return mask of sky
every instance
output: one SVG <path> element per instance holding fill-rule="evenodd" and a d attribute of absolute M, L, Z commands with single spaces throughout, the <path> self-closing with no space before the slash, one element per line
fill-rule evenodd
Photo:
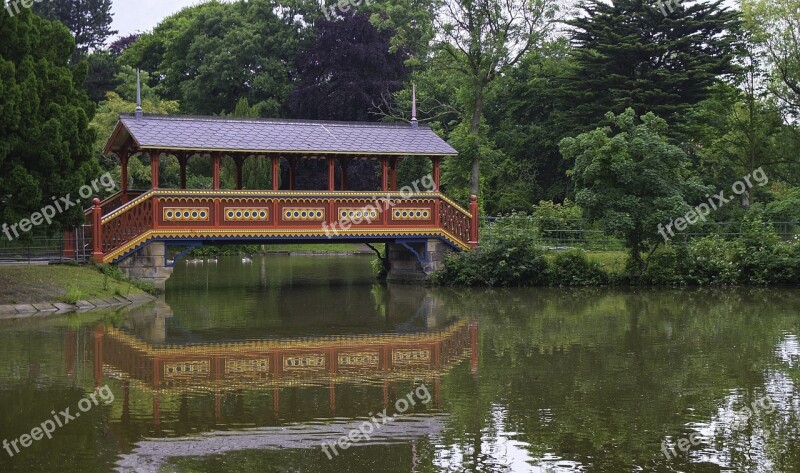
<path fill-rule="evenodd" d="M 145 32 L 151 29 L 168 16 L 186 7 L 200 3 L 204 0 L 112 0 L 112 10 L 114 17 L 112 28 L 119 31 L 119 34 L 123 36 L 137 32 Z"/>

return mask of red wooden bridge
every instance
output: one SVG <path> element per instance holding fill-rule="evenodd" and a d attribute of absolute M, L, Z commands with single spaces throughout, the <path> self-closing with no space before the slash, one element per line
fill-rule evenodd
<path fill-rule="evenodd" d="M 439 242 L 454 251 L 467 249 L 478 244 L 478 206 L 474 196 L 469 210 L 465 210 L 439 192 L 441 160 L 457 152 L 427 127 L 412 125 L 162 116 L 136 114 L 121 117 L 104 151 L 119 156 L 122 172 L 121 191 L 102 202 L 95 200 L 93 208 L 87 212 L 87 226 L 90 230 L 92 257 L 100 263 L 119 263 L 152 244 L 195 246 L 205 243 L 261 243 L 275 241 L 386 242 L 407 249 L 422 264 L 429 263 L 442 249 L 432 249 L 429 242 Z M 373 191 L 348 191 L 348 166 L 357 160 L 371 160 L 380 162 L 381 189 Z M 309 159 L 325 161 L 328 173 L 328 189 L 296 189 L 298 162 Z M 431 174 L 419 181 L 424 185 L 397 189 L 397 168 L 402 159 L 431 159 Z M 271 164 L 271 190 L 243 189 L 243 165 L 246 159 L 265 159 Z M 210 159 L 213 171 L 212 189 L 194 190 L 186 188 L 186 168 L 190 159 Z M 151 189 L 146 191 L 128 190 L 128 161 L 137 156 L 149 158 L 151 170 Z M 159 185 L 159 167 L 163 157 L 176 157 L 180 170 L 180 189 L 162 189 Z M 236 170 L 236 189 L 222 189 L 220 171 L 222 159 L 232 159 Z M 166 258 L 164 266 L 175 263 Z"/>

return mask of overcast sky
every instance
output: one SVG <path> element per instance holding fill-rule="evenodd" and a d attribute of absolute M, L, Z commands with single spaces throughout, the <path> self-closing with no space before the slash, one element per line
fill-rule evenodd
<path fill-rule="evenodd" d="M 188 6 L 202 3 L 203 0 L 112 0 L 112 11 L 114 15 L 113 29 L 118 30 L 120 35 L 126 35 L 140 31 L 144 32 L 150 30 L 168 16 Z"/>

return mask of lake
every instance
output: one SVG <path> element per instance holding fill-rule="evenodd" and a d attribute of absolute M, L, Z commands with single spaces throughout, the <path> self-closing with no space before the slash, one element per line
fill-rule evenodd
<path fill-rule="evenodd" d="M 164 300 L 126 312 L 100 312 L 0 321 L 0 464 L 2 472 L 296 472 L 578 472 L 683 471 L 800 472 L 800 290 L 483 289 L 377 285 L 368 256 L 255 256 L 250 264 L 232 256 L 200 264 L 181 262 L 170 279 Z"/>

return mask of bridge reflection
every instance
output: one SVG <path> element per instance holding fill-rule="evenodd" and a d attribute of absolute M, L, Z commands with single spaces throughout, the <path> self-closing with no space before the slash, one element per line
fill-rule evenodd
<path fill-rule="evenodd" d="M 244 395 L 255 396 L 270 394 L 273 416 L 266 424 L 281 424 L 282 397 L 288 395 L 296 401 L 298 397 L 293 388 L 327 389 L 328 415 L 342 415 L 337 410 L 337 390 L 352 391 L 354 386 L 370 387 L 370 395 L 358 402 L 375 405 L 380 400 L 384 407 L 390 406 L 396 396 L 405 394 L 410 386 L 424 382 L 430 388 L 434 409 L 440 403 L 440 381 L 442 374 L 469 358 L 472 374 L 478 370 L 477 322 L 465 320 L 446 320 L 441 317 L 426 317 L 423 324 L 411 323 L 414 317 L 394 321 L 395 330 L 377 333 L 329 334 L 269 337 L 261 333 L 258 338 L 208 340 L 206 333 L 200 342 L 187 342 L 186 330 L 176 330 L 172 309 L 163 301 L 151 306 L 138 309 L 117 326 L 101 326 L 94 329 L 93 358 L 95 384 L 99 386 L 112 380 L 122 385 L 122 419 L 130 417 L 131 392 L 135 390 L 137 398 L 152 397 L 151 423 L 158 428 L 161 423 L 161 405 L 164 400 L 174 406 L 176 400 L 184 410 L 190 398 L 213 396 L 214 424 L 224 424 L 223 401 Z M 425 313 L 424 305 L 433 303 L 430 298 L 424 298 L 417 313 Z M 67 353 L 67 364 L 75 357 Z M 348 393 L 347 403 L 354 401 Z M 317 410 L 313 417 L 318 418 L 321 413 Z"/>

